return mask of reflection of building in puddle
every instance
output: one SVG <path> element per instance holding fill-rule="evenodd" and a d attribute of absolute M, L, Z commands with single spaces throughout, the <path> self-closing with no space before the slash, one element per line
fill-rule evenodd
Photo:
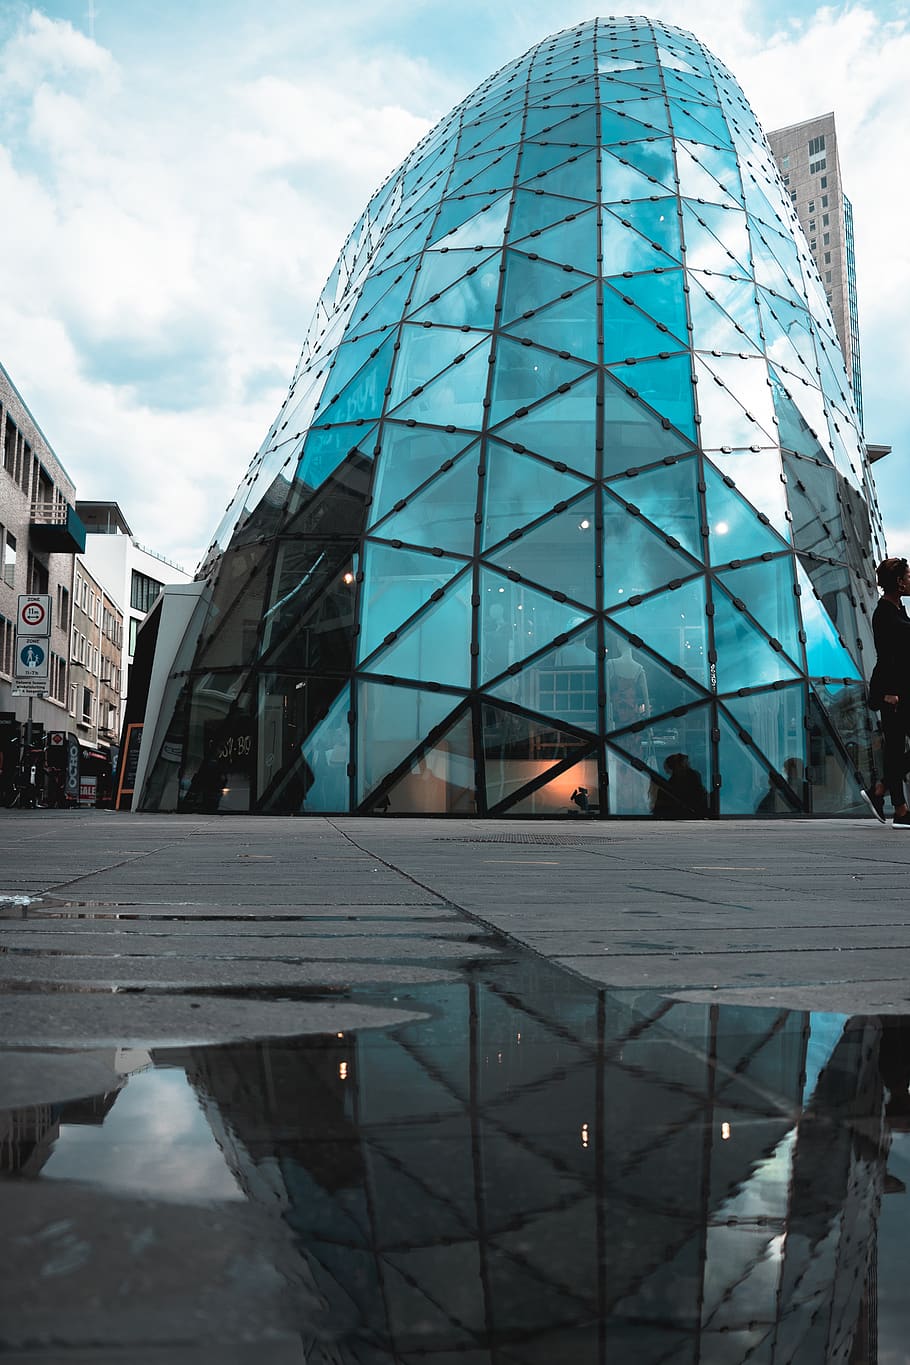
<path fill-rule="evenodd" d="M 419 991 L 433 1018 L 387 1033 L 194 1051 L 183 1057 L 228 1161 L 250 1197 L 282 1206 L 326 1306 L 314 1331 L 364 1347 L 370 1362 L 413 1358 L 527 1361 L 866 1361 L 874 1316 L 874 1232 L 887 1150 L 877 1058 L 881 1023 L 783 1011 L 684 1005 L 633 992 L 598 992 L 539 963 L 523 963 L 509 977 Z"/>

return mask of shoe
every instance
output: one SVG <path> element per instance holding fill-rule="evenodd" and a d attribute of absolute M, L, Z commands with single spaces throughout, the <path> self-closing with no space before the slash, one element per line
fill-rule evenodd
<path fill-rule="evenodd" d="M 908 813 L 902 816 L 894 816 L 892 822 L 893 827 L 902 828 L 910 828 L 910 811 Z"/>
<path fill-rule="evenodd" d="M 862 789 L 861 796 L 869 807 L 877 820 L 883 824 L 885 823 L 884 806 L 884 796 L 876 795 L 874 788 L 870 789 Z"/>

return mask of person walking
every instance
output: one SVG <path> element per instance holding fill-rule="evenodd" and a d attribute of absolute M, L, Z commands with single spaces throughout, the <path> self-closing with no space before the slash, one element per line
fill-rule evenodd
<path fill-rule="evenodd" d="M 876 570 L 876 579 L 883 593 L 871 619 L 877 658 L 870 683 L 869 706 L 880 712 L 883 741 L 883 779 L 876 780 L 862 795 L 880 823 L 885 823 L 884 802 L 886 791 L 890 794 L 893 810 L 892 825 L 897 828 L 910 828 L 910 813 L 905 797 L 903 781 L 907 767 L 905 755 L 905 740 L 910 731 L 910 620 L 900 598 L 910 595 L 910 567 L 906 558 L 893 557 L 883 560 Z"/>

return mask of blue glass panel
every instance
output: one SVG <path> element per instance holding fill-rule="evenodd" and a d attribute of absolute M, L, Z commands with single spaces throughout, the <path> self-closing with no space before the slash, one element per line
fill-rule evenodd
<path fill-rule="evenodd" d="M 371 682 L 359 682 L 357 689 L 357 744 L 358 756 L 356 782 L 358 801 L 362 800 L 408 757 L 446 717 L 453 709 L 456 699 L 449 694 Z"/>
<path fill-rule="evenodd" d="M 569 640 L 536 659 L 519 673 L 507 676 L 504 680 L 487 689 L 489 695 L 567 723 L 580 729 L 597 732 L 597 696 L 596 631 L 592 623 L 586 629 L 576 631 Z M 551 638 L 563 632 L 554 631 Z"/>
<path fill-rule="evenodd" d="M 569 634 L 585 620 L 585 612 L 484 568 L 480 576 L 480 635 L 481 657 L 480 677 L 481 685 L 503 673 L 511 665 L 520 663 L 560 635 Z M 537 705 L 533 709 L 546 712 L 548 707 Z M 593 654 L 587 657 L 593 666 Z"/>
<path fill-rule="evenodd" d="M 480 430 L 483 420 L 483 401 L 488 380 L 489 340 L 466 355 L 463 361 L 458 360 L 437 379 L 424 386 L 424 392 L 402 403 L 393 413 L 396 418 Z"/>
<path fill-rule="evenodd" d="M 768 432 L 751 419 L 743 404 L 719 379 L 712 368 L 708 368 L 700 357 L 695 358 L 695 369 L 698 379 L 698 401 L 701 420 L 700 430 L 702 446 L 707 449 L 718 449 L 724 446 L 747 448 L 751 445 L 769 445 L 772 439 Z"/>
<path fill-rule="evenodd" d="M 538 118 L 543 120 L 544 126 L 539 129 L 539 140 L 575 146 L 596 144 L 597 130 L 596 116 L 593 109 L 573 113 L 567 106 L 538 111 Z M 547 125 L 547 115 L 549 115 L 549 129 Z M 527 129 L 525 135 L 529 136 Z"/>
<path fill-rule="evenodd" d="M 662 94 L 648 93 L 638 90 L 615 101 L 606 103 L 605 107 L 630 116 L 638 122 L 650 126 L 651 136 L 669 136 L 669 129 L 667 103 Z"/>
<path fill-rule="evenodd" d="M 604 363 L 613 363 L 632 357 L 638 358 L 654 356 L 670 348 L 677 349 L 680 343 L 670 339 L 668 333 L 659 329 L 657 325 L 635 307 L 631 296 L 627 296 L 628 302 L 608 286 L 603 288 L 603 311 Z"/>
<path fill-rule="evenodd" d="M 530 783 L 542 777 L 553 767 L 583 753 L 590 745 L 589 741 L 560 729 L 557 725 L 515 714 L 485 703 L 482 708 L 482 722 L 488 806 L 492 808 L 509 799 Z M 574 784 L 570 784 L 562 799 L 568 809 Z M 584 783 L 594 792 L 597 788 L 596 767 L 593 782 Z"/>
<path fill-rule="evenodd" d="M 695 350 L 758 353 L 761 348 L 739 329 L 734 320 L 713 301 L 692 273 L 689 277 L 689 305 L 692 324 L 692 344 Z M 755 290 L 749 285 L 750 297 Z M 755 335 L 758 335 L 757 317 Z"/>
<path fill-rule="evenodd" d="M 535 186 L 543 189 L 550 194 L 570 196 L 578 200 L 591 202 L 595 192 L 597 164 L 594 151 L 584 154 L 572 154 L 565 164 L 543 174 L 543 178 L 534 181 Z M 564 148 L 564 152 L 570 149 Z"/>
<path fill-rule="evenodd" d="M 415 388 L 426 385 L 450 365 L 456 356 L 467 354 L 480 338 L 480 333 L 465 333 L 456 328 L 436 327 L 428 328 L 415 324 L 405 324 L 401 329 L 400 346 L 393 373 L 389 406 L 393 407 L 409 396 Z"/>
<path fill-rule="evenodd" d="M 567 351 L 573 356 L 589 360 L 593 365 L 597 360 L 597 303 L 596 284 L 572 291 L 570 297 L 536 310 L 531 318 L 520 318 L 507 329 L 519 338 L 529 338 L 552 350 Z"/>
<path fill-rule="evenodd" d="M 520 244 L 523 250 L 536 252 L 542 257 L 561 264 L 571 264 L 575 270 L 596 274 L 598 267 L 595 259 L 597 250 L 597 217 L 595 209 L 580 213 L 572 222 L 563 222 L 528 237 Z M 514 236 L 509 239 L 514 242 Z"/>
<path fill-rule="evenodd" d="M 715 450 L 709 452 L 711 461 L 719 470 L 722 475 L 732 479 L 738 492 L 760 513 L 764 514 L 785 543 L 789 541 L 790 525 L 787 515 L 786 489 L 782 479 L 781 457 L 775 445 L 773 448 L 755 450 L 738 450 L 727 453 Z M 731 557 L 743 557 L 737 550 Z M 778 541 L 777 550 L 784 546 Z"/>
<path fill-rule="evenodd" d="M 709 167 L 709 149 L 695 144 L 691 148 L 681 141 L 676 144 L 680 195 L 687 199 L 703 199 L 709 203 L 732 203 L 739 206 L 742 198 L 739 173 L 734 158 L 730 157 L 725 164 L 711 163 L 721 179 L 718 179 Z"/>
<path fill-rule="evenodd" d="M 542 143 L 524 142 L 522 150 L 522 154 L 519 165 L 519 180 L 523 183 L 533 180 L 540 174 L 565 163 L 570 153 L 564 145 L 546 145 Z"/>
<path fill-rule="evenodd" d="M 780 642 L 791 660 L 800 666 L 802 653 L 798 635 L 800 627 L 796 606 L 794 561 L 790 555 L 775 560 L 752 564 L 719 574 L 720 580 L 733 597 L 741 599 L 746 608 L 768 635 Z"/>
<path fill-rule="evenodd" d="M 351 424 L 328 428 L 312 428 L 307 435 L 302 454 L 297 465 L 295 479 L 313 489 L 318 488 L 355 448 L 364 453 L 371 452 L 376 426 L 362 427 Z"/>
<path fill-rule="evenodd" d="M 711 766 L 710 735 L 710 707 L 703 705 L 695 707 L 680 717 L 666 716 L 637 732 L 620 734 L 608 747 L 608 769 L 611 815 L 654 815 L 658 818 L 703 818 L 707 813 L 707 795 Z M 637 771 L 625 758 L 646 766 L 646 772 Z"/>
<path fill-rule="evenodd" d="M 515 202 L 511 219 L 509 236 L 510 242 L 516 242 L 528 236 L 532 231 L 541 230 L 565 219 L 568 215 L 579 212 L 580 207 L 577 200 L 558 197 L 540 190 L 526 189 L 518 189 L 515 194 Z"/>
<path fill-rule="evenodd" d="M 809 707 L 809 750 L 808 754 L 812 808 L 815 813 L 850 813 L 854 815 L 866 815 L 868 811 L 861 799 L 855 770 L 845 757 L 833 734 L 830 721 L 814 694 L 810 692 Z"/>
<path fill-rule="evenodd" d="M 779 690 L 759 692 L 742 697 L 730 697 L 724 700 L 724 708 L 731 713 L 736 724 L 750 735 L 754 745 L 775 770 L 781 774 L 798 793 L 803 782 L 806 756 L 806 733 L 803 723 L 805 704 L 804 686 L 800 683 Z"/>
<path fill-rule="evenodd" d="M 593 478 L 595 465 L 595 404 L 597 388 L 596 375 L 574 383 L 568 393 L 558 395 L 529 411 L 526 416 L 505 422 L 497 428 L 496 434 L 503 439 L 520 444 L 554 461 L 560 461 Z"/>
<path fill-rule="evenodd" d="M 628 469 L 650 464 L 689 448 L 678 434 L 663 427 L 658 419 L 608 374 L 605 381 L 604 399 L 603 468 L 605 478 L 621 473 Z M 636 372 L 630 368 L 630 377 Z"/>
<path fill-rule="evenodd" d="M 458 192 L 487 195 L 511 189 L 517 162 L 518 147 L 514 146 L 503 153 L 492 151 L 480 156 L 469 158 L 456 166 L 452 177 L 446 186 L 447 197 Z"/>
<path fill-rule="evenodd" d="M 709 533 L 710 559 L 716 564 L 726 563 L 735 558 L 752 558 L 768 552 L 776 554 L 786 547 L 770 528 L 759 521 L 757 513 L 734 489 L 727 486 L 720 475 L 705 460 L 704 473 L 706 488 L 705 498 Z"/>
<path fill-rule="evenodd" d="M 774 650 L 766 639 L 736 607 L 728 595 L 715 584 L 713 596 L 715 641 L 718 656 L 717 669 L 717 689 L 720 694 L 733 692 L 740 688 L 761 686 L 781 680 L 791 680 L 799 676 L 797 669 L 779 652 Z"/>
<path fill-rule="evenodd" d="M 695 319 L 695 303 L 692 298 L 696 294 L 695 283 L 704 291 L 708 300 L 712 300 L 741 327 L 753 344 L 732 347 L 716 346 L 718 350 L 731 349 L 737 351 L 759 349 L 761 326 L 755 301 L 756 290 L 751 280 L 704 274 L 693 272 L 690 276 L 690 282 L 693 286 L 690 305 L 693 309 L 693 323 Z"/>
<path fill-rule="evenodd" d="M 650 200 L 635 201 L 627 205 L 611 206 L 604 213 L 604 236 L 605 248 L 611 233 L 615 231 L 615 223 L 608 223 L 607 213 L 624 223 L 628 223 L 650 244 L 659 246 L 662 250 L 648 263 L 652 268 L 656 265 L 667 265 L 667 255 L 678 263 L 680 259 L 679 219 L 676 199 L 667 197 L 654 202 Z M 604 274 L 622 273 L 612 268 L 607 269 L 605 253 Z"/>
<path fill-rule="evenodd" d="M 718 143 L 731 145 L 731 137 L 721 112 L 708 106 L 691 104 L 685 108 L 679 101 L 674 101 L 672 116 L 674 133 L 679 138 L 684 138 L 697 143 L 717 144 Z"/>
<path fill-rule="evenodd" d="M 815 592 L 812 583 L 801 564 L 797 560 L 797 576 L 801 591 L 800 602 L 800 612 L 806 639 L 807 672 L 810 677 L 861 678 L 862 674 L 851 657 L 824 607 Z"/>
<path fill-rule="evenodd" d="M 357 326 L 371 322 L 371 314 L 378 304 L 382 305 L 376 312 L 382 312 L 382 317 L 376 316 L 375 321 L 378 325 L 388 318 L 400 316 L 404 301 L 409 294 L 417 264 L 416 259 L 399 268 L 392 267 L 369 274 L 354 307 L 354 319 Z"/>
<path fill-rule="evenodd" d="M 587 809 L 591 812 L 597 811 L 597 762 L 595 757 L 591 756 L 552 777 L 547 783 L 521 796 L 497 813 L 507 813 L 515 818 L 531 815 L 556 817 L 578 814 L 578 808 L 572 797 L 582 790 L 589 803 Z"/>
<path fill-rule="evenodd" d="M 750 249 L 745 213 L 736 207 L 711 204 L 692 205 L 683 201 L 683 224 L 686 242 L 686 264 L 691 269 L 727 272 L 732 268 L 747 275 Z"/>
<path fill-rule="evenodd" d="M 527 347 L 512 339 L 502 338 L 497 342 L 490 413 L 490 423 L 495 424 L 513 416 L 517 408 L 528 406 L 582 375 L 589 367 L 579 362 L 564 360 L 535 346 Z"/>
<path fill-rule="evenodd" d="M 625 506 L 606 495 L 603 503 L 604 535 L 603 563 L 604 569 L 604 605 L 607 610 L 634 595 L 646 593 L 677 579 L 688 576 L 698 567 L 667 545 L 664 537 L 653 530 Z"/>
<path fill-rule="evenodd" d="M 589 496 L 581 499 L 511 544 L 489 556 L 490 562 L 506 570 L 515 571 L 527 579 L 544 585 L 554 591 L 562 591 L 573 600 L 595 606 L 594 563 L 595 559 L 594 498 Z"/>
<path fill-rule="evenodd" d="M 667 536 L 676 538 L 689 553 L 698 559 L 702 559 L 703 551 L 696 484 L 698 475 L 696 462 L 690 458 L 684 458 L 673 464 L 656 468 L 619 481 L 614 490 L 622 498 L 640 508 L 643 515 Z"/>
<path fill-rule="evenodd" d="M 756 813 L 769 792 L 769 772 L 752 748 L 742 742 L 726 717 L 720 714 L 717 721 L 720 734 L 718 762 L 721 779 L 720 796 L 720 814 L 725 815 L 750 815 Z"/>
<path fill-rule="evenodd" d="M 377 534 L 388 540 L 397 540 L 430 548 L 438 547 L 449 552 L 470 555 L 473 550 L 477 504 L 477 453 L 474 449 L 462 457 L 451 470 L 441 474 L 420 491 L 411 495 L 407 506 L 384 521 L 377 530 Z"/>
<path fill-rule="evenodd" d="M 658 138 L 651 142 L 636 141 L 624 147 L 614 147 L 611 152 L 605 151 L 603 156 L 613 155 L 622 163 L 626 163 L 646 176 L 654 178 L 672 192 L 675 188 L 675 167 L 673 144 L 670 138 Z M 605 173 L 604 180 L 605 192 L 609 182 Z M 638 197 L 631 195 L 620 195 L 619 198 Z"/>
<path fill-rule="evenodd" d="M 492 266 L 498 277 L 499 253 L 483 254 L 479 256 L 472 250 L 439 250 L 425 252 L 411 291 L 411 311 L 416 311 L 434 295 L 440 295 L 456 281 L 464 278 L 469 270 L 473 270 L 472 280 L 478 274 L 487 272 Z"/>
<path fill-rule="evenodd" d="M 619 377 L 647 404 L 691 440 L 695 439 L 691 368 L 689 357 L 684 354 L 661 359 L 638 362 L 635 367 L 624 370 Z"/>
<path fill-rule="evenodd" d="M 471 657 L 470 651 L 472 622 L 471 596 L 472 576 L 468 569 L 462 575 L 446 585 L 443 598 L 428 608 L 387 648 L 372 658 L 366 666 L 372 672 L 423 682 L 434 682 L 453 687 L 470 687 Z"/>
<path fill-rule="evenodd" d="M 487 466 L 484 497 L 485 511 L 482 544 L 486 548 L 498 543 L 512 531 L 523 527 L 552 509 L 558 502 L 570 500 L 587 486 L 582 480 L 568 473 L 562 473 L 528 455 L 519 454 L 491 439 L 487 446 Z"/>
<path fill-rule="evenodd" d="M 301 746 L 301 757 L 309 780 L 300 809 L 307 813 L 348 811 L 350 804 L 348 766 L 350 759 L 350 730 L 347 716 L 350 709 L 350 686 L 345 686 L 333 703 L 327 715 L 311 732 Z"/>
<path fill-rule="evenodd" d="M 605 275 L 622 275 L 624 271 L 637 272 L 652 270 L 656 264 L 667 262 L 668 258 L 630 226 L 623 226 L 619 217 L 605 209 L 603 219 L 602 246 L 603 263 L 602 267 Z"/>
<path fill-rule="evenodd" d="M 643 648 L 634 645 L 619 631 L 606 624 L 604 634 L 605 660 L 606 723 L 608 732 L 621 730 L 654 716 L 664 714 L 678 707 L 703 700 L 705 695 L 687 680 L 676 676 Z"/>
<path fill-rule="evenodd" d="M 367 542 L 364 549 L 364 584 L 360 608 L 361 630 L 357 658 L 364 660 L 379 646 L 388 634 L 399 629 L 417 610 L 426 604 L 433 592 L 444 587 L 464 566 L 463 561 L 439 557 L 412 550 L 405 550 L 374 542 Z"/>
<path fill-rule="evenodd" d="M 671 102 L 671 107 L 675 109 L 675 96 L 699 98 L 708 103 L 716 103 L 718 98 L 714 82 L 710 77 L 700 76 L 693 73 L 682 73 L 665 68 L 664 73 L 665 86 Z"/>
<path fill-rule="evenodd" d="M 432 231 L 432 243 L 433 247 L 465 248 L 477 246 L 495 247 L 501 243 L 508 216 L 510 198 L 507 194 L 492 202 L 488 196 L 478 195 L 444 202 Z"/>
<path fill-rule="evenodd" d="M 353 340 L 346 340 L 338 346 L 330 363 L 321 404 L 321 408 L 326 409 L 333 396 L 339 395 L 350 381 L 367 362 L 375 358 L 384 344 L 388 347 L 389 338 L 377 332 L 370 332 Z"/>
<path fill-rule="evenodd" d="M 320 405 L 320 421 L 333 424 L 380 417 L 384 400 L 384 391 L 388 383 L 389 371 L 394 353 L 392 349 L 393 340 L 390 336 L 383 345 L 375 359 L 368 361 L 347 387 L 336 398 L 334 389 L 330 399 Z"/>
<path fill-rule="evenodd" d="M 664 185 L 653 175 L 647 175 L 628 164 L 624 164 L 619 158 L 624 149 L 616 147 L 612 153 L 605 148 L 602 155 L 602 186 L 601 197 L 604 202 L 616 203 L 624 199 L 642 199 L 659 192 Z"/>
<path fill-rule="evenodd" d="M 501 316 L 503 324 L 511 323 L 526 312 L 557 299 L 565 292 L 572 288 L 572 278 L 557 265 L 542 261 L 531 261 L 528 256 L 517 251 L 506 251 L 505 256 L 506 267 Z"/>
<path fill-rule="evenodd" d="M 387 514 L 398 501 L 412 493 L 418 486 L 438 471 L 443 463 L 456 457 L 468 444 L 470 437 L 462 432 L 449 433 L 433 428 L 412 428 L 389 421 L 383 425 L 381 443 L 381 457 L 377 459 L 373 486 L 371 515 L 373 524 Z"/>
<path fill-rule="evenodd" d="M 698 683 L 705 687 L 709 686 L 707 654 L 708 650 L 704 580 L 698 579 L 683 584 L 678 589 L 659 594 L 640 603 L 616 610 L 611 614 L 615 624 L 631 635 L 639 635 L 649 647 L 672 665 L 680 667 Z"/>
<path fill-rule="evenodd" d="M 655 135 L 655 130 L 646 126 L 630 116 L 622 113 L 617 109 L 606 107 L 601 112 L 603 145 L 616 144 L 627 141 L 643 140 Z"/>
<path fill-rule="evenodd" d="M 475 773 L 473 750 L 473 729 L 470 711 L 459 719 L 388 791 L 377 805 L 386 814 L 458 815 L 469 816 L 476 812 Z"/>
<path fill-rule="evenodd" d="M 613 278 L 607 282 L 622 296 L 632 298 L 636 305 L 657 322 L 661 323 L 668 329 L 671 336 L 684 343 L 688 343 L 684 286 L 686 277 L 681 269 L 668 269 L 635 275 L 630 278 Z M 665 343 L 659 350 L 678 349 L 670 338 L 665 336 Z"/>

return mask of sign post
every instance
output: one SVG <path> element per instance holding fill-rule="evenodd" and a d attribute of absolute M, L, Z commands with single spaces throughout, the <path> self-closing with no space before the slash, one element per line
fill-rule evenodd
<path fill-rule="evenodd" d="M 34 696 L 46 696 L 49 672 L 52 602 L 49 594 L 20 594 L 18 598 L 13 695 L 28 695 L 28 711 L 26 729 L 26 750 L 31 748 Z"/>

